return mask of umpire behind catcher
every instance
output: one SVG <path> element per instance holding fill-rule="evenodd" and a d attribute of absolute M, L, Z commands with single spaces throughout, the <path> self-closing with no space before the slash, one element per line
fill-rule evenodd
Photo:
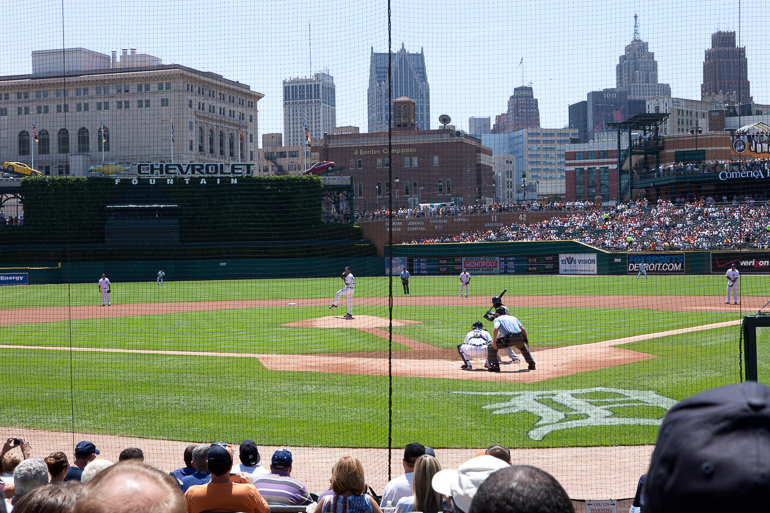
<path fill-rule="evenodd" d="M 536 370 L 535 362 L 530 353 L 528 347 L 528 341 L 526 332 L 519 320 L 515 317 L 508 315 L 506 307 L 499 307 L 496 311 L 497 316 L 493 322 L 494 327 L 493 336 L 494 342 L 489 348 L 488 352 L 489 368 L 489 372 L 500 372 L 498 350 L 500 348 L 505 348 L 513 346 L 519 349 L 528 365 L 528 370 Z"/>

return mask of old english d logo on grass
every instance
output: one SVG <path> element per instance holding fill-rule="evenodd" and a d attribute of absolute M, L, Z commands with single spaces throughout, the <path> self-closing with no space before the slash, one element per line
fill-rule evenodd
<path fill-rule="evenodd" d="M 555 431 L 575 428 L 601 426 L 638 425 L 648 425 L 659 426 L 666 411 L 678 402 L 652 391 L 626 390 L 602 387 L 585 389 L 523 392 L 453 392 L 458 394 L 496 396 L 509 396 L 509 401 L 481 406 L 486 410 L 492 410 L 493 414 L 513 414 L 523 412 L 530 413 L 539 417 L 533 428 L 528 431 L 527 436 L 533 440 L 543 440 L 546 435 Z M 658 407 L 662 409 L 660 418 L 639 418 L 618 416 L 612 409 L 639 406 Z M 546 404 L 544 400 L 557 403 L 563 408 L 557 410 Z"/>

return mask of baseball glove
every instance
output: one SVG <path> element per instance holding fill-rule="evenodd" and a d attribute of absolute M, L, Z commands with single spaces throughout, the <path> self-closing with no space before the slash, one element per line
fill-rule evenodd
<path fill-rule="evenodd" d="M 108 288 L 107 292 L 110 293 L 111 291 L 112 290 Z"/>

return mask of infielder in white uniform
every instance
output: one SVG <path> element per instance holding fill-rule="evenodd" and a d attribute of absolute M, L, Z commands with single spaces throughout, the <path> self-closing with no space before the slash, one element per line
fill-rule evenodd
<path fill-rule="evenodd" d="M 488 353 L 488 348 L 493 342 L 492 338 L 488 332 L 484 329 L 482 321 L 475 321 L 472 326 L 472 330 L 467 333 L 463 343 L 457 346 L 458 351 L 464 363 L 460 368 L 464 370 L 472 370 L 470 358 L 478 358 L 482 357 L 486 358 Z"/>
<path fill-rule="evenodd" d="M 638 280 L 643 273 L 646 279 L 648 278 L 647 273 L 647 265 L 646 263 L 642 263 L 639 265 L 637 278 Z"/>
<path fill-rule="evenodd" d="M 340 296 L 343 292 L 347 295 L 348 313 L 343 317 L 347 319 L 352 319 L 352 299 L 354 291 L 355 279 L 349 267 L 346 267 L 342 274 L 342 278 L 345 283 L 345 287 L 337 292 L 333 303 L 330 307 L 330 309 L 337 308 L 337 304 Z"/>
<path fill-rule="evenodd" d="M 740 275 L 739 271 L 736 269 L 736 265 L 733 263 L 730 268 L 725 275 L 728 281 L 727 286 L 727 291 L 726 304 L 730 304 L 730 293 L 732 288 L 734 300 L 734 304 L 738 304 L 737 296 L 738 290 L 738 282 Z"/>
<path fill-rule="evenodd" d="M 163 281 L 165 274 L 163 270 L 161 270 L 158 272 L 157 279 L 157 283 L 159 286 L 163 286 Z"/>
<path fill-rule="evenodd" d="M 110 286 L 110 282 L 104 273 L 98 283 L 100 292 L 101 292 L 103 302 L 102 306 L 105 306 L 105 300 L 107 305 L 107 306 L 111 306 L 110 299 L 109 295 L 111 290 Z"/>
<path fill-rule="evenodd" d="M 467 299 L 468 295 L 468 287 L 471 277 L 471 276 L 466 270 L 462 270 L 464 271 L 460 274 L 461 288 L 461 292 L 460 297 L 464 296 L 463 295 L 463 287 L 465 290 L 465 296 Z"/>

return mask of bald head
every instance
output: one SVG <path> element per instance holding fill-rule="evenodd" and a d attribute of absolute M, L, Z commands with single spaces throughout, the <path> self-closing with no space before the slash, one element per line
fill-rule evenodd
<path fill-rule="evenodd" d="M 186 503 L 177 483 L 172 477 L 154 468 L 134 460 L 128 460 L 112 466 L 98 474 L 84 489 L 82 495 L 75 508 L 75 513 L 185 513 L 187 509 Z"/>

